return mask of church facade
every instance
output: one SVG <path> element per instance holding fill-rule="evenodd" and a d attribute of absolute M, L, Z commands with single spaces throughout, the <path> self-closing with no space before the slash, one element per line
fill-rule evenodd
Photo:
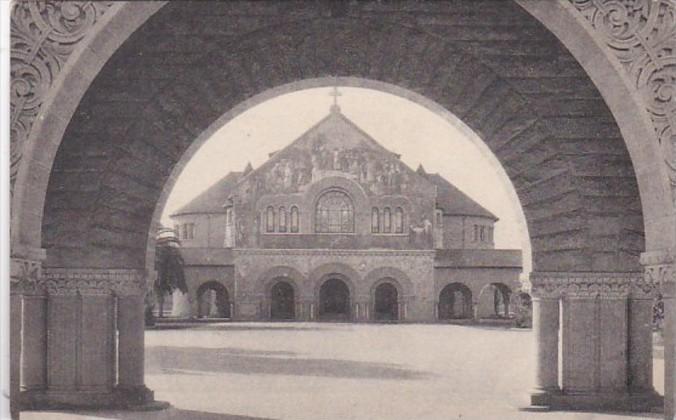
<path fill-rule="evenodd" d="M 520 250 L 497 250 L 494 246 L 494 229 L 497 218 L 439 175 L 427 173 L 421 166 L 415 172 L 352 122 L 334 104 L 328 116 L 282 150 L 270 154 L 270 158 L 256 170 L 249 165 L 241 172 L 232 172 L 171 216 L 181 247 L 189 290 L 188 296 L 175 295 L 174 308 L 180 315 L 221 317 L 236 320 L 302 320 L 435 322 L 446 320 L 509 317 L 511 293 L 518 287 L 522 264 Z"/>

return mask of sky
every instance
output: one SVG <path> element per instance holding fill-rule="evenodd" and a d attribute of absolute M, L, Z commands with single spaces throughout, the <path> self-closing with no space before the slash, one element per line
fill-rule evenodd
<path fill-rule="evenodd" d="M 414 170 L 421 164 L 428 173 L 439 173 L 473 199 L 500 218 L 495 227 L 495 248 L 510 249 L 522 249 L 524 253 L 524 275 L 531 270 L 530 245 L 524 214 L 511 183 L 495 158 L 482 141 L 452 115 L 442 115 L 405 98 L 377 90 L 352 87 L 339 87 L 338 103 L 343 114 L 386 148 L 401 155 L 401 160 Z M 229 121 L 208 138 L 185 166 L 168 198 L 162 217 L 162 223 L 171 227 L 170 215 L 231 171 L 242 171 L 249 161 L 255 169 L 267 160 L 269 153 L 282 149 L 327 115 L 334 98 L 331 94 L 333 87 L 300 90 L 275 97 L 250 108 Z"/>

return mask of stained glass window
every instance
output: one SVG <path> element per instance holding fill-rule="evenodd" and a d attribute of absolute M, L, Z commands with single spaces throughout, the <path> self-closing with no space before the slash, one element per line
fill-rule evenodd
<path fill-rule="evenodd" d="M 290 229 L 292 233 L 298 233 L 299 231 L 299 212 L 297 207 L 294 205 L 291 209 L 291 229 Z"/>
<path fill-rule="evenodd" d="M 324 193 L 319 199 L 316 206 L 316 212 L 315 231 L 318 233 L 354 233 L 354 208 L 350 197 L 344 192 L 335 190 Z"/>
<path fill-rule="evenodd" d="M 286 211 L 284 207 L 280 207 L 279 210 L 279 232 L 286 232 L 287 230 L 287 215 Z"/>
<path fill-rule="evenodd" d="M 385 208 L 383 212 L 383 232 L 386 233 L 391 233 L 392 221 L 391 212 L 390 208 Z"/>
<path fill-rule="evenodd" d="M 372 210 L 372 233 L 379 233 L 380 229 L 380 214 L 379 209 L 374 207 Z"/>
<path fill-rule="evenodd" d="M 395 209 L 395 215 L 394 219 L 395 227 L 395 232 L 398 233 L 403 233 L 404 231 L 404 221 L 403 210 L 400 206 Z"/>
<path fill-rule="evenodd" d="M 272 208 L 271 206 L 267 208 L 266 215 L 266 231 L 269 232 L 274 232 L 275 220 L 274 221 L 275 216 L 275 212 L 273 206 Z"/>

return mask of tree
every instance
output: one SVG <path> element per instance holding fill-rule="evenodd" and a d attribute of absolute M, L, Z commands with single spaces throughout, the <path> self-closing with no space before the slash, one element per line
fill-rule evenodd
<path fill-rule="evenodd" d="M 153 286 L 154 291 L 158 299 L 159 307 L 159 317 L 163 316 L 164 297 L 177 289 L 184 293 L 188 291 L 185 278 L 184 267 L 184 261 L 180 252 L 180 243 L 172 229 L 160 228 L 157 235 L 155 268 L 158 273 Z"/>

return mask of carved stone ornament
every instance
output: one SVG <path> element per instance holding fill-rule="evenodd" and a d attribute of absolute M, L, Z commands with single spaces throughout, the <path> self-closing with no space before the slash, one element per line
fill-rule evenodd
<path fill-rule="evenodd" d="M 51 295 L 94 294 L 113 294 L 123 296 L 143 295 L 146 291 L 145 274 L 143 270 L 109 269 L 43 269 L 43 275 L 39 286 Z"/>
<path fill-rule="evenodd" d="M 672 296 L 676 295 L 676 270 L 674 265 L 675 261 L 672 251 L 666 250 L 666 251 L 648 252 L 641 254 L 641 263 L 644 267 L 644 273 L 643 285 L 644 290 L 653 295 L 658 291 L 666 296 Z"/>
<path fill-rule="evenodd" d="M 13 189 L 23 150 L 34 122 L 49 91 L 71 54 L 90 30 L 114 2 L 110 1 L 75 1 L 37 0 L 14 1 L 11 16 L 11 40 L 10 133 L 11 143 L 10 182 Z"/>
<path fill-rule="evenodd" d="M 42 261 L 11 257 L 11 263 L 10 276 L 11 292 L 34 292 L 39 290 L 39 282 L 42 276 Z"/>
<path fill-rule="evenodd" d="M 658 138 L 664 149 L 673 151 L 667 154 L 667 164 L 671 170 L 672 189 L 676 189 L 676 152 L 676 0 L 635 0 L 631 1 L 609 0 L 569 0 L 575 7 L 591 24 L 622 65 L 636 90 L 643 98 Z"/>
<path fill-rule="evenodd" d="M 627 298 L 631 295 L 633 285 L 643 280 L 642 273 L 590 273 L 533 272 L 530 276 L 532 296 L 543 298 L 587 298 L 618 299 Z"/>

